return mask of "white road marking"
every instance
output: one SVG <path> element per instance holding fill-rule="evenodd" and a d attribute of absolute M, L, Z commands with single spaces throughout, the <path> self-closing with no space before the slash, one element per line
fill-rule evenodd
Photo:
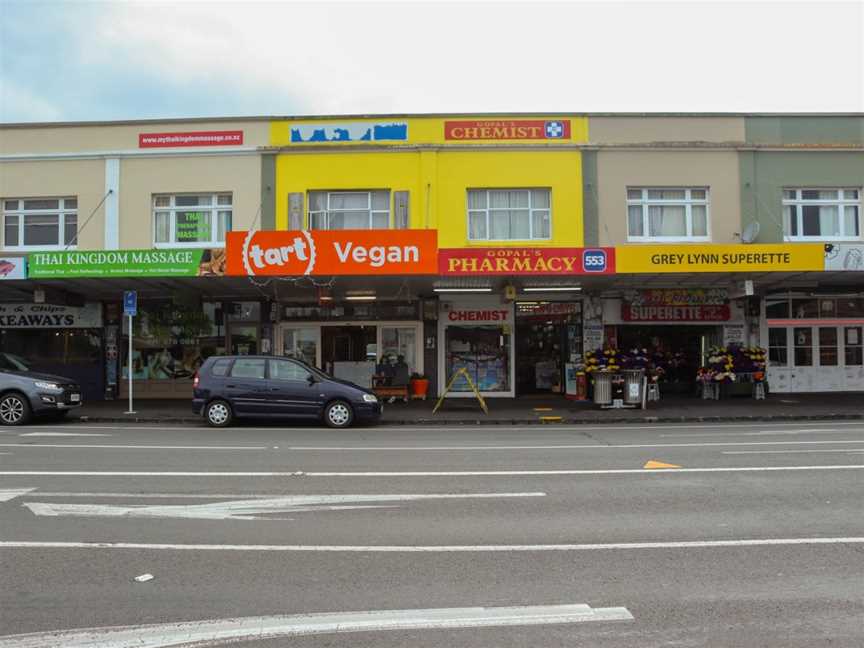
<path fill-rule="evenodd" d="M 466 446 L 342 446 L 289 446 L 285 449 L 292 451 L 418 451 L 442 451 L 465 450 L 476 451 L 499 450 L 529 450 L 568 449 L 591 450 L 693 447 L 740 446 L 789 445 L 804 445 L 847 444 L 862 443 L 862 439 L 854 440 L 806 441 L 710 442 L 704 443 L 626 444 L 598 444 L 493 446 L 488 445 Z"/>
<path fill-rule="evenodd" d="M 430 629 L 523 626 L 611 621 L 633 621 L 632 615 L 625 607 L 595 608 L 582 604 L 557 605 L 389 610 L 249 617 L 131 626 L 116 626 L 23 634 L 0 637 L 0 648 L 31 648 L 48 645 L 62 645 L 66 648 L 161 648 L 184 645 L 209 645 L 286 637 L 340 633 Z"/>
<path fill-rule="evenodd" d="M 0 447 L 11 447 L 32 449 L 37 448 L 66 449 L 113 449 L 126 450 L 130 449 L 137 450 L 230 450 L 268 450 L 269 446 L 199 446 L 165 445 L 119 445 L 113 444 L 109 445 L 79 444 L 30 444 L 0 443 Z"/>
<path fill-rule="evenodd" d="M 635 424 L 618 425 L 606 424 L 566 424 L 555 427 L 556 432 L 569 432 L 611 430 L 683 430 L 696 428 L 703 429 L 726 429 L 762 427 L 767 428 L 771 427 L 771 423 L 760 422 L 756 423 L 705 424 L 697 423 L 657 423 L 645 425 Z M 102 425 L 74 424 L 74 429 L 111 430 L 117 431 L 139 430 L 175 431 L 179 429 L 196 429 L 213 431 L 203 423 L 199 426 L 182 425 L 166 426 L 136 426 L 123 423 L 115 425 Z M 456 421 L 452 423 L 444 422 L 433 426 L 423 425 L 412 426 L 394 425 L 383 425 L 375 430 L 385 432 L 401 432 L 454 430 L 475 429 L 475 426 Z M 302 432 L 321 433 L 321 427 L 294 427 L 286 429 L 275 427 L 245 427 L 241 430 L 259 432 Z M 539 425 L 506 425 L 506 430 L 512 432 L 537 431 Z M 864 420 L 831 422 L 831 427 L 864 427 Z M 788 430 L 797 426 L 813 426 L 814 420 L 806 423 L 797 423 L 784 422 L 774 424 Z M 482 426 L 497 434 L 501 433 L 500 426 Z"/>
<path fill-rule="evenodd" d="M 0 489 L 0 502 L 6 502 L 16 498 L 27 494 L 35 490 L 35 488 L 25 488 L 21 489 Z"/>
<path fill-rule="evenodd" d="M 115 549 L 193 551 L 287 552 L 410 553 L 489 552 L 536 552 L 569 551 L 620 550 L 725 548 L 763 546 L 864 544 L 864 536 L 846 537 L 820 537 L 671 541 L 602 543 L 510 545 L 299 545 L 211 544 L 98 542 L 0 541 L 0 548 L 47 549 Z"/>
<path fill-rule="evenodd" d="M 730 436 L 760 436 L 783 435 L 818 434 L 837 434 L 848 433 L 848 430 L 826 429 L 814 429 L 790 430 L 787 429 L 783 430 L 762 430 L 754 432 L 739 432 L 733 433 L 711 432 L 700 432 L 672 434 L 662 434 L 658 436 L 667 438 L 702 436 L 715 436 L 719 435 Z"/>
<path fill-rule="evenodd" d="M 725 451 L 721 454 L 728 455 L 739 455 L 762 454 L 784 454 L 805 453 L 809 454 L 814 453 L 838 453 L 851 454 L 864 453 L 864 448 L 860 449 L 809 449 L 787 450 L 775 450 L 753 451 Z"/>
<path fill-rule="evenodd" d="M 216 520 L 272 520 L 271 515 L 281 513 L 295 513 L 376 508 L 382 503 L 425 500 L 474 499 L 544 497 L 545 492 L 527 493 L 428 494 L 322 495 L 297 495 L 221 502 L 195 505 L 127 505 L 71 504 L 36 502 L 21 504 L 37 516 L 151 518 L 197 519 Z"/>
<path fill-rule="evenodd" d="M 291 471 L 285 472 L 187 472 L 179 471 L 141 472 L 119 471 L 0 471 L 0 476 L 50 476 L 73 477 L 442 477 L 465 476 L 521 476 L 638 474 L 665 475 L 685 473 L 725 473 L 750 472 L 859 470 L 864 469 L 864 465 L 849 464 L 843 465 L 786 466 L 685 468 L 663 470 L 645 469 L 573 469 L 551 470 L 421 471 L 318 472 Z"/>
<path fill-rule="evenodd" d="M 111 434 L 95 433 L 81 433 L 59 432 L 30 432 L 21 434 L 18 436 L 25 437 L 101 437 L 112 436 Z"/>

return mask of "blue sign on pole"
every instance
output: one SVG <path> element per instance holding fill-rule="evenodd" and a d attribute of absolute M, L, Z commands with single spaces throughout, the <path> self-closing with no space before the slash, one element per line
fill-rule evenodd
<path fill-rule="evenodd" d="M 130 316 L 137 316 L 137 291 L 125 291 L 123 299 L 124 309 L 124 314 Z"/>

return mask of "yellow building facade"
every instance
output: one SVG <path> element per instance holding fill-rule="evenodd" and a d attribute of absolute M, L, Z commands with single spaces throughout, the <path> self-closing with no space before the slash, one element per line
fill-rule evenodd
<path fill-rule="evenodd" d="M 395 216 L 390 226 L 437 230 L 439 248 L 482 247 L 578 247 L 583 245 L 582 184 L 582 162 L 578 145 L 588 142 L 587 120 L 581 117 L 556 115 L 482 118 L 447 117 L 301 120 L 280 121 L 271 123 L 271 149 L 276 152 L 275 221 L 277 229 L 310 229 L 311 192 L 388 192 L 389 212 Z M 544 225 L 531 228 L 530 236 L 498 236 L 493 229 L 469 228 L 469 191 L 531 190 L 532 200 L 548 201 L 539 206 Z"/>

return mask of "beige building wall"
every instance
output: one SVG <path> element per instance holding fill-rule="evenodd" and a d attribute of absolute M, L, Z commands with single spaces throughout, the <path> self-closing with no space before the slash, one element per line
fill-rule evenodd
<path fill-rule="evenodd" d="M 102 249 L 104 245 L 104 209 L 101 207 L 93 213 L 105 194 L 105 161 L 91 160 L 37 161 L 17 162 L 0 162 L 0 198 L 6 199 L 21 198 L 53 198 L 78 197 L 78 249 L 85 250 Z M 92 218 L 85 224 L 92 212 Z M 6 241 L 0 241 L 4 247 Z"/>
<path fill-rule="evenodd" d="M 627 212 L 626 191 L 627 187 L 708 187 L 710 192 L 709 213 L 709 234 L 712 243 L 733 243 L 741 241 L 735 234 L 740 232 L 740 187 L 737 151 L 627 151 L 600 150 L 597 154 L 597 200 L 599 216 L 599 245 L 604 246 L 627 245 Z"/>
<path fill-rule="evenodd" d="M 125 158 L 121 160 L 119 209 L 120 219 L 120 249 L 153 248 L 153 221 L 152 198 L 153 194 L 231 192 L 233 205 L 232 227 L 236 230 L 251 229 L 257 216 L 260 228 L 259 206 L 261 199 L 261 160 L 257 154 L 182 157 L 174 156 L 153 158 L 149 157 Z"/>
<path fill-rule="evenodd" d="M 741 117 L 679 117 L 604 116 L 600 117 L 589 117 L 589 142 L 600 144 L 639 144 L 684 142 L 693 143 L 743 143 L 745 139 L 745 119 Z"/>
<path fill-rule="evenodd" d="M 0 126 L 0 155 L 64 153 L 83 153 L 105 151 L 135 151 L 139 150 L 139 133 L 157 133 L 242 130 L 244 134 L 242 147 L 268 146 L 270 141 L 269 120 L 257 120 L 206 121 L 190 120 L 133 123 L 129 124 L 50 125 L 42 126 Z M 163 151 L 167 149 L 140 149 L 142 151 Z"/>

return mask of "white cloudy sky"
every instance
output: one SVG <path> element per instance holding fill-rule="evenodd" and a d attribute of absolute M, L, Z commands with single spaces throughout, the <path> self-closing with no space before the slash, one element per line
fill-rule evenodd
<path fill-rule="evenodd" d="M 842 2 L 778 0 L 760 2 L 652 1 L 488 2 L 269 2 L 0 0 L 0 122 L 121 119 L 191 116 L 422 112 L 633 111 L 864 111 L 864 0 Z"/>

